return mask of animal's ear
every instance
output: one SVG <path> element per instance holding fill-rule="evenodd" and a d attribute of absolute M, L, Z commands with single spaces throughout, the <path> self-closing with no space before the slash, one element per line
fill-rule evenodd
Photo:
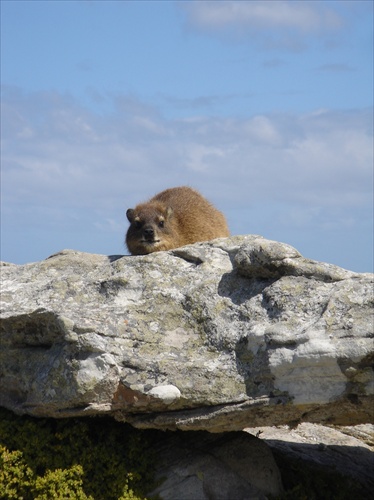
<path fill-rule="evenodd" d="M 167 206 L 166 215 L 166 219 L 172 218 L 171 217 L 173 214 L 173 209 L 169 206 L 168 208 Z"/>
<path fill-rule="evenodd" d="M 130 223 L 132 223 L 134 219 L 134 209 L 129 209 L 126 211 L 126 215 Z"/>

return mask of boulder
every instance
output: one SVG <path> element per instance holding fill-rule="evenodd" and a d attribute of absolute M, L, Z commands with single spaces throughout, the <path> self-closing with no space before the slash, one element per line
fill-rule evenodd
<path fill-rule="evenodd" d="M 188 432 L 164 432 L 162 439 L 157 433 L 153 447 L 159 458 L 157 465 L 156 478 L 160 484 L 154 491 L 148 492 L 147 497 L 153 498 L 157 494 L 164 500 L 234 500 L 265 500 L 266 498 L 279 496 L 283 491 L 280 473 L 270 449 L 262 440 L 244 432 L 229 432 L 221 434 L 215 434 L 204 431 Z"/>
<path fill-rule="evenodd" d="M 105 256 L 65 250 L 41 262 L 24 265 L 4 264 L 1 269 L 2 291 L 1 306 L 0 405 L 20 414 L 50 417 L 62 417 L 106 414 L 140 428 L 222 431 L 236 431 L 248 427 L 294 425 L 300 422 L 353 425 L 373 422 L 373 274 L 356 274 L 328 264 L 305 259 L 291 246 L 253 235 L 216 240 L 144 256 Z"/>
<path fill-rule="evenodd" d="M 304 422 L 293 428 L 286 425 L 275 427 L 250 428 L 245 430 L 253 436 L 257 436 L 271 448 L 279 457 L 278 462 L 290 467 L 289 460 L 293 463 L 302 463 L 305 468 L 311 467 L 311 472 L 315 470 L 337 472 L 342 476 L 348 478 L 361 488 L 362 493 L 366 494 L 363 498 L 370 498 L 374 489 L 374 424 L 364 424 L 355 426 L 333 427 L 314 424 Z"/>

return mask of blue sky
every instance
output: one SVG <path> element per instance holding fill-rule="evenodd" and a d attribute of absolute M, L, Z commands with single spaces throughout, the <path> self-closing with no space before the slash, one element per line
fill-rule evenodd
<path fill-rule="evenodd" d="M 1 13 L 2 151 L 1 162 L 1 259 L 19 264 L 43 259 L 64 248 L 107 254 L 125 254 L 126 209 L 168 187 L 187 184 L 197 188 L 226 214 L 232 234 L 257 234 L 295 246 L 305 257 L 330 262 L 358 272 L 373 271 L 373 3 L 369 1 L 284 1 L 280 0 L 244 1 L 1 1 Z"/>

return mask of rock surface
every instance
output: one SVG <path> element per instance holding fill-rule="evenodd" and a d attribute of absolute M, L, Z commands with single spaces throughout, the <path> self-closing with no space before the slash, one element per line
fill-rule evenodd
<path fill-rule="evenodd" d="M 0 373 L 0 405 L 17 412 L 38 416 L 61 417 L 108 414 L 142 428 L 221 431 L 302 422 L 349 425 L 373 422 L 373 275 L 353 273 L 334 266 L 305 259 L 291 246 L 250 235 L 219 240 L 139 257 L 92 255 L 69 250 L 63 251 L 41 262 L 19 266 L 7 264 L 1 268 L 2 291 Z"/>
<path fill-rule="evenodd" d="M 163 500 L 265 500 L 270 494 L 274 497 L 279 496 L 283 490 L 280 474 L 270 449 L 263 441 L 244 432 L 230 432 L 223 434 L 214 434 L 202 431 L 195 432 L 164 432 L 165 436 L 161 441 L 158 436 L 154 447 L 160 459 L 157 465 L 157 474 L 156 479 L 160 480 L 160 486 L 147 496 L 159 495 Z"/>
<path fill-rule="evenodd" d="M 366 424 L 350 427 L 337 427 L 333 428 L 316 424 L 303 423 L 294 428 L 285 425 L 277 427 L 267 427 L 244 429 L 249 433 L 260 438 L 269 445 L 271 449 L 279 452 L 283 456 L 317 466 L 322 469 L 336 471 L 345 477 L 350 477 L 359 484 L 369 493 L 374 490 L 374 425 Z"/>

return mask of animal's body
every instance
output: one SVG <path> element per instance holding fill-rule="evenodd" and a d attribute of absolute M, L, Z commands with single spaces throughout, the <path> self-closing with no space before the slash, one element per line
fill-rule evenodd
<path fill-rule="evenodd" d="M 168 189 L 156 195 L 148 201 L 138 205 L 133 209 L 128 209 L 126 213 L 130 224 L 126 237 L 126 244 L 131 254 L 136 255 L 143 255 L 158 251 L 171 249 L 201 241 L 206 241 L 216 238 L 229 236 L 229 230 L 224 215 L 199 193 L 190 187 L 177 187 Z"/>

